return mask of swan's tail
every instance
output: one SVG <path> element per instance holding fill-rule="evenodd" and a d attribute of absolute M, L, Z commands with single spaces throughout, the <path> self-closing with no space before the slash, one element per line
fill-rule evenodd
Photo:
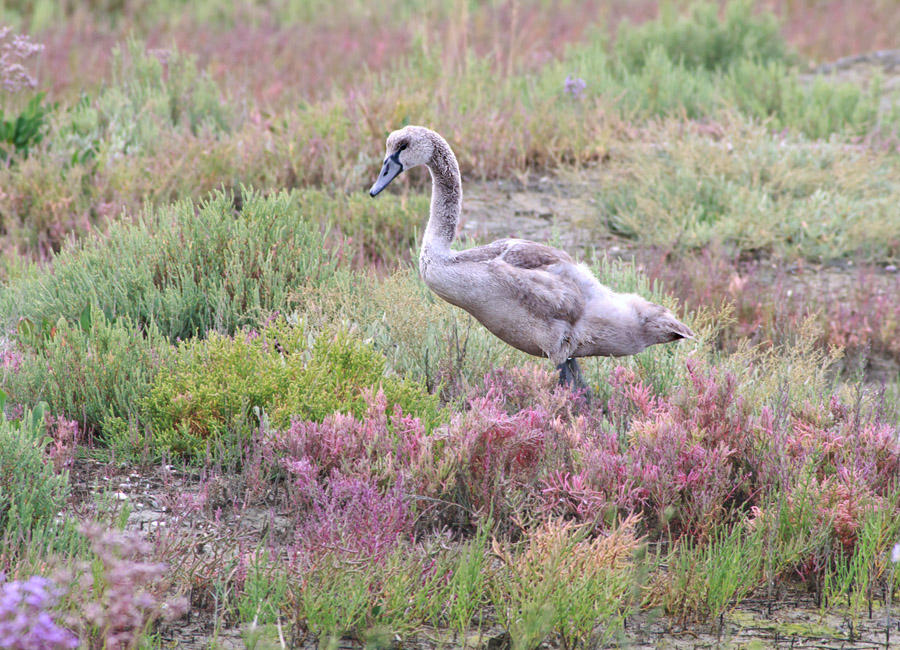
<path fill-rule="evenodd" d="M 654 313 L 648 315 L 645 323 L 646 345 L 664 344 L 683 339 L 689 339 L 696 340 L 696 335 L 689 327 L 677 319 L 670 311 L 654 304 Z"/>
<path fill-rule="evenodd" d="M 669 331 L 673 338 L 670 340 L 686 339 L 697 340 L 694 332 L 689 327 L 672 316 L 665 321 L 664 327 Z"/>

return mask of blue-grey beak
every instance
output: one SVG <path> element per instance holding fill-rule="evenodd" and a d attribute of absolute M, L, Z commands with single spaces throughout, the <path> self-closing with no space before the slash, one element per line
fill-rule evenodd
<path fill-rule="evenodd" d="M 382 171 L 377 180 L 370 190 L 370 196 L 374 197 L 378 194 L 398 175 L 403 171 L 403 166 L 399 159 L 399 150 L 385 159 Z"/>

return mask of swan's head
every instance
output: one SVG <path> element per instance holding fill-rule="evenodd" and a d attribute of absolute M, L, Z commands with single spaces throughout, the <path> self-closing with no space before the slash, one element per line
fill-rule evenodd
<path fill-rule="evenodd" d="M 393 132 L 387 137 L 386 154 L 381 173 L 370 191 L 370 196 L 374 197 L 379 193 L 395 178 L 402 172 L 410 168 L 429 163 L 434 150 L 434 143 L 431 130 L 418 126 L 407 126 L 399 130 Z"/>

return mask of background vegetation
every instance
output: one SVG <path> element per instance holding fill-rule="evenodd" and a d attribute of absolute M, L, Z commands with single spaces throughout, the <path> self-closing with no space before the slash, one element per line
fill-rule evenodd
<path fill-rule="evenodd" d="M 897 43 L 900 15 L 892 3 L 694 3 L 403 2 L 331 4 L 305 0 L 262 3 L 179 2 L 1 2 L 0 225 L 0 628 L 22 648 L 163 646 L 191 615 L 211 645 L 236 632 L 247 645 L 298 645 L 309 637 L 330 647 L 345 636 L 375 647 L 427 636 L 437 645 L 535 647 L 546 641 L 567 649 L 628 642 L 628 621 L 659 617 L 721 635 L 736 624 L 741 601 L 788 591 L 814 597 L 821 621 L 836 615 L 852 641 L 866 612 L 885 612 L 868 634 L 886 642 L 895 612 L 900 456 L 900 275 L 900 109 L 889 67 L 864 76 L 812 73 L 815 62 Z M 542 364 L 502 344 L 461 311 L 439 300 L 418 280 L 414 254 L 429 204 L 427 174 L 405 174 L 392 194 L 373 202 L 363 193 L 380 165 L 386 133 L 406 123 L 427 124 L 449 137 L 467 184 L 505 204 L 511 192 L 580 197 L 589 208 L 554 221 L 606 285 L 642 294 L 679 312 L 700 340 L 651 349 L 634 358 L 585 362 L 592 400 L 559 390 Z"/>

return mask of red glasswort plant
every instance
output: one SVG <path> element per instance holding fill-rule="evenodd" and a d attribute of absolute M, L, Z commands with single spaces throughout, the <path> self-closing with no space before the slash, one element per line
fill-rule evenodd
<path fill-rule="evenodd" d="M 65 419 L 64 415 L 48 418 L 48 433 L 50 441 L 46 448 L 48 454 L 57 472 L 70 468 L 74 462 L 76 447 L 81 438 L 77 421 Z"/>
<path fill-rule="evenodd" d="M 300 520 L 295 531 L 295 553 L 308 557 L 331 553 L 340 557 L 377 562 L 390 553 L 401 539 L 411 533 L 411 518 L 399 484 L 382 493 L 372 481 L 355 478 L 345 478 L 335 471 L 326 485 L 305 475 L 298 477 L 298 481 L 310 504 L 310 509 Z"/>
<path fill-rule="evenodd" d="M 519 490 L 536 479 L 543 459 L 548 431 L 547 413 L 539 408 L 527 408 L 511 415 L 504 410 L 500 401 L 493 397 L 471 400 L 468 412 L 454 419 L 449 430 L 459 467 L 459 485 L 467 492 L 471 509 L 487 511 L 508 490 Z"/>
<path fill-rule="evenodd" d="M 272 433 L 263 442 L 267 460 L 273 464 L 279 464 L 299 477 L 309 474 L 310 480 L 328 477 L 336 469 L 342 476 L 393 482 L 412 476 L 414 468 L 423 462 L 426 450 L 431 448 L 425 432 L 425 427 L 419 418 L 403 414 L 401 407 L 396 405 L 393 414 L 387 415 L 387 401 L 381 389 L 377 393 L 366 392 L 367 409 L 364 418 L 357 418 L 349 414 L 335 413 L 325 418 L 322 422 L 293 420 L 289 429 Z"/>
<path fill-rule="evenodd" d="M 900 470 L 900 448 L 896 430 L 873 415 L 866 417 L 834 398 L 821 404 L 789 405 L 785 396 L 772 396 L 771 403 L 753 407 L 741 396 L 736 375 L 690 359 L 686 368 L 687 383 L 668 395 L 657 395 L 630 370 L 619 366 L 610 377 L 611 396 L 605 413 L 556 388 L 551 376 L 528 367 L 491 372 L 480 389 L 470 391 L 466 409 L 428 435 L 418 418 L 387 412 L 383 395 L 373 394 L 365 418 L 334 414 L 321 423 L 294 421 L 289 429 L 266 437 L 267 462 L 290 472 L 296 500 L 313 514 L 303 533 L 311 540 L 341 540 L 349 533 L 328 523 L 346 518 L 364 541 L 361 547 L 385 548 L 390 545 L 372 537 L 373 522 L 352 514 L 360 503 L 383 518 L 388 529 L 404 519 L 395 490 L 401 484 L 407 499 L 462 509 L 469 517 L 438 517 L 438 523 L 465 524 L 471 517 L 492 512 L 496 522 L 519 513 L 542 519 L 559 516 L 604 527 L 618 516 L 640 515 L 650 536 L 705 538 L 722 523 L 732 522 L 780 494 L 788 498 L 811 475 L 823 521 L 833 521 L 833 531 L 844 546 L 852 546 L 861 517 L 889 493 Z M 314 542 L 322 547 L 339 542 Z"/>

